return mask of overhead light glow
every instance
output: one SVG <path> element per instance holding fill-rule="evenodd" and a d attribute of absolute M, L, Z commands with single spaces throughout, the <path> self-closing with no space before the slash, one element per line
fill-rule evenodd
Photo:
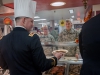
<path fill-rule="evenodd" d="M 73 19 L 70 19 L 71 22 L 73 22 Z"/>
<path fill-rule="evenodd" d="M 33 20 L 36 21 L 42 21 L 47 19 L 35 19 L 37 20 Z"/>
<path fill-rule="evenodd" d="M 73 18 L 74 18 L 74 16 L 70 16 Z"/>
<path fill-rule="evenodd" d="M 39 16 L 35 16 L 34 18 L 41 18 Z"/>
<path fill-rule="evenodd" d="M 66 4 L 65 2 L 55 2 L 50 4 L 52 6 L 62 6 Z"/>
<path fill-rule="evenodd" d="M 37 24 L 42 24 L 43 25 L 47 23 L 39 23 Z"/>
<path fill-rule="evenodd" d="M 74 13 L 74 11 L 73 10 L 69 10 L 70 13 Z"/>
<path fill-rule="evenodd" d="M 56 27 L 57 26 L 60 24 L 54 23 Z"/>

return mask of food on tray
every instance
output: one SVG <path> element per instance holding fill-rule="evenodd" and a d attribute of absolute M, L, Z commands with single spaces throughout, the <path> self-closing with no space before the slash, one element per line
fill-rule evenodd
<path fill-rule="evenodd" d="M 50 70 L 52 71 L 57 71 L 58 69 L 58 67 L 55 67 Z"/>
<path fill-rule="evenodd" d="M 69 75 L 80 75 L 80 70 L 82 65 L 80 64 L 71 64 L 69 67 Z"/>
<path fill-rule="evenodd" d="M 46 71 L 45 74 L 58 75 L 64 75 L 65 70 L 65 66 L 57 66 L 53 68 L 48 71 L 48 74 Z"/>
<path fill-rule="evenodd" d="M 50 72 L 50 74 L 55 74 L 56 72 L 57 71 L 54 71 Z"/>
<path fill-rule="evenodd" d="M 63 75 L 63 73 L 57 73 L 57 75 Z"/>

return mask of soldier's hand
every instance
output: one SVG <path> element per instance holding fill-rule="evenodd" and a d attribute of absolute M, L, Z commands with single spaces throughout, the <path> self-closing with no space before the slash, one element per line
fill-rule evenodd
<path fill-rule="evenodd" d="M 48 42 L 43 43 L 46 45 L 48 45 Z"/>
<path fill-rule="evenodd" d="M 59 60 L 63 55 L 63 53 L 61 52 L 55 52 L 53 55 Z"/>
<path fill-rule="evenodd" d="M 79 58 L 79 54 L 75 54 L 75 56 L 78 60 Z"/>

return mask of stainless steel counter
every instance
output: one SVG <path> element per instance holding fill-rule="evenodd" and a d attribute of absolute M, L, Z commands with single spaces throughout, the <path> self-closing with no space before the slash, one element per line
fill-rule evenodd
<path fill-rule="evenodd" d="M 66 75 L 70 75 L 72 74 L 69 74 L 70 68 L 71 65 L 73 68 L 73 65 L 77 67 L 78 66 L 79 67 L 81 66 L 83 62 L 83 60 L 81 59 L 77 59 L 74 57 L 65 57 L 64 59 L 60 59 L 58 62 L 58 65 L 66 65 Z M 47 56 L 47 58 L 53 57 L 51 56 Z M 80 70 L 80 67 L 79 69 L 77 68 L 75 69 L 78 70 L 79 70 L 78 73 Z"/>
<path fill-rule="evenodd" d="M 44 43 L 42 42 L 41 44 L 44 46 L 60 46 L 58 47 L 63 46 L 77 46 L 80 45 L 74 42 L 60 42 L 50 43 L 52 42 Z"/>

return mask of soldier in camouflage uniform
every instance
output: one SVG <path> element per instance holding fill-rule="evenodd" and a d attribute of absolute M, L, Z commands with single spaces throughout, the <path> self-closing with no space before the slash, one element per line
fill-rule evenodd
<path fill-rule="evenodd" d="M 58 34 L 59 36 L 58 30 L 52 29 L 50 32 L 50 34 L 54 37 L 55 41 L 58 41 Z"/>
<path fill-rule="evenodd" d="M 71 21 L 67 20 L 66 23 L 66 29 L 63 30 L 60 34 L 58 40 L 60 42 L 66 42 L 75 41 L 76 37 L 77 39 L 79 35 L 77 31 L 76 31 L 72 28 L 72 24 Z M 68 46 L 66 47 L 60 47 L 69 51 L 68 52 L 66 55 L 67 56 L 71 57 L 75 56 L 78 57 L 79 51 L 79 47 Z"/>
<path fill-rule="evenodd" d="M 41 29 L 43 30 L 43 35 L 39 35 L 40 39 L 42 43 L 51 43 L 55 42 L 55 41 L 54 37 L 50 34 L 49 33 L 48 28 L 49 27 L 45 26 Z M 52 56 L 52 52 L 54 48 L 51 46 L 43 46 L 43 49 L 46 56 Z"/>

